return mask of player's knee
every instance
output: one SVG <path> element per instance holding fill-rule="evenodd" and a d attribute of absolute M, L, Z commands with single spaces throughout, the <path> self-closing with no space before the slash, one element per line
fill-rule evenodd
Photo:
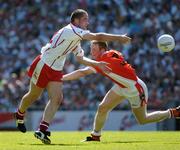
<path fill-rule="evenodd" d="M 58 106 L 62 103 L 63 97 L 63 95 L 57 95 L 50 98 L 50 99 L 52 103 L 56 106 Z"/>
<path fill-rule="evenodd" d="M 98 111 L 100 113 L 107 113 L 109 111 L 109 107 L 107 105 L 99 104 Z"/>

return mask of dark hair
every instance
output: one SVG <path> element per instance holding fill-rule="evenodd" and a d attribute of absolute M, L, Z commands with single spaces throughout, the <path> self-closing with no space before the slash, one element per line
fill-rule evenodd
<path fill-rule="evenodd" d="M 108 50 L 108 43 L 104 41 L 100 41 L 94 40 L 92 41 L 91 42 L 91 43 L 96 44 L 101 48 L 105 48 L 103 49 Z"/>
<path fill-rule="evenodd" d="M 71 23 L 74 22 L 75 19 L 80 19 L 84 14 L 88 14 L 87 13 L 85 10 L 81 9 L 76 9 L 76 10 L 72 12 L 71 17 Z"/>

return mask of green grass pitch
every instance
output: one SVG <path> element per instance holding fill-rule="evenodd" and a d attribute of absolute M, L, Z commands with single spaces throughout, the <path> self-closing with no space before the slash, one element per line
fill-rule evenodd
<path fill-rule="evenodd" d="M 180 132 L 176 131 L 177 132 L 136 132 L 118 131 L 114 132 L 108 131 L 104 131 L 101 140 L 101 142 L 81 142 L 85 137 L 89 135 L 90 132 L 54 132 L 51 133 L 51 138 L 52 144 L 50 145 L 46 145 L 42 144 L 40 140 L 38 140 L 33 136 L 33 132 L 28 132 L 24 134 L 19 132 L 10 132 L 0 131 L 0 150 L 180 150 Z"/>

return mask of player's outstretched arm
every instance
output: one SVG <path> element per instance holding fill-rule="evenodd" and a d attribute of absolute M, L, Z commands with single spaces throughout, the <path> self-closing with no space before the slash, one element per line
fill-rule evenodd
<path fill-rule="evenodd" d="M 76 70 L 70 73 L 63 75 L 62 81 L 63 79 L 63 81 L 76 80 L 87 75 L 94 73 L 89 67 L 87 67 L 85 68 Z"/>
<path fill-rule="evenodd" d="M 108 63 L 100 61 L 101 62 L 93 60 L 83 56 L 84 57 L 78 56 L 76 56 L 76 58 L 78 61 L 78 62 L 87 66 L 97 67 L 102 70 L 102 71 L 107 73 L 111 72 L 112 69 L 107 66 L 108 64 Z"/>
<path fill-rule="evenodd" d="M 127 36 L 125 35 L 127 34 L 121 35 L 116 34 L 100 33 L 88 33 L 84 35 L 83 38 L 85 40 L 90 40 L 105 41 L 117 41 L 123 44 L 126 44 L 130 42 L 131 40 L 131 38 Z"/>

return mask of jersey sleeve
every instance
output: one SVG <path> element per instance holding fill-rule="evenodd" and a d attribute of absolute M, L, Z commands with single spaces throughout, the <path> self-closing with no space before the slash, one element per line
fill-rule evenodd
<path fill-rule="evenodd" d="M 78 56 L 83 57 L 84 55 L 84 51 L 81 46 L 80 43 L 75 50 L 73 52 L 75 56 Z"/>
<path fill-rule="evenodd" d="M 83 30 L 82 34 L 81 32 L 81 37 L 82 37 L 86 34 L 90 33 L 90 31 L 88 30 Z"/>

